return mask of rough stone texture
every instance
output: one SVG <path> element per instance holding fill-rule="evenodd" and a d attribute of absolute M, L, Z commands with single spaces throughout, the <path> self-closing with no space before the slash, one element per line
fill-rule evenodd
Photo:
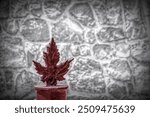
<path fill-rule="evenodd" d="M 60 22 L 55 24 L 54 23 L 54 28 L 52 30 L 53 37 L 56 39 L 56 42 L 70 42 L 71 41 L 71 37 L 73 34 L 72 30 L 71 30 L 67 24 Z"/>
<path fill-rule="evenodd" d="M 121 99 L 125 97 L 127 93 L 126 90 L 127 89 L 123 86 L 119 86 L 118 84 L 112 84 L 108 86 L 108 92 L 116 99 Z"/>
<path fill-rule="evenodd" d="M 78 83 L 77 81 L 76 88 L 76 89 L 82 92 L 97 93 L 105 93 L 105 85 L 106 87 L 105 83 L 104 78 L 101 74 L 102 73 L 95 73 L 93 74 L 92 72 L 92 75 L 89 75 L 89 73 L 84 73 L 81 77 L 81 81 L 80 79 Z"/>
<path fill-rule="evenodd" d="M 92 44 L 95 43 L 96 39 L 95 33 L 94 30 L 90 30 L 86 32 L 85 33 L 85 42 L 90 43 L 88 44 Z"/>
<path fill-rule="evenodd" d="M 93 47 L 93 51 L 95 58 L 101 60 L 110 59 L 112 57 L 113 53 L 113 49 L 110 45 L 106 44 L 95 44 Z"/>
<path fill-rule="evenodd" d="M 103 73 L 100 63 L 92 59 L 84 58 L 78 58 L 75 63 L 72 71 L 69 72 L 69 79 L 68 79 L 70 82 L 71 89 L 77 91 L 81 92 L 98 93 L 104 93 L 105 91 L 105 86 L 106 86 L 103 75 L 101 74 Z"/>
<path fill-rule="evenodd" d="M 1 37 L 0 50 L 0 66 L 3 67 L 11 67 L 15 68 L 22 67 L 26 67 L 26 57 L 25 53 L 23 49 L 22 40 L 19 38 L 5 37 Z"/>
<path fill-rule="evenodd" d="M 29 6 L 28 5 L 29 9 L 30 10 L 32 15 L 39 17 L 43 14 L 42 7 L 42 1 L 40 0 L 29 0 L 29 4 L 28 2 Z"/>
<path fill-rule="evenodd" d="M 91 9 L 88 3 L 77 3 L 75 4 L 71 7 L 69 11 L 71 16 L 76 20 L 80 22 L 82 25 L 86 26 L 91 27 L 95 25 L 94 17 Z"/>
<path fill-rule="evenodd" d="M 70 50 L 73 56 L 87 56 L 91 55 L 90 47 L 87 45 L 79 45 L 81 46 L 77 45 L 71 45 Z"/>
<path fill-rule="evenodd" d="M 34 86 L 38 81 L 39 80 L 38 76 L 32 73 L 25 70 L 24 70 L 20 72 L 16 78 L 15 94 L 15 98 L 18 99 L 30 99 L 34 98 L 35 94 L 34 96 Z M 31 95 L 32 93 L 32 97 L 30 97 Z"/>
<path fill-rule="evenodd" d="M 29 19 L 25 21 L 22 27 L 22 31 L 21 32 L 25 39 L 29 40 L 30 41 L 36 42 L 37 41 L 48 41 L 49 39 L 49 31 L 48 26 L 45 20 L 34 18 L 36 19 Z"/>
<path fill-rule="evenodd" d="M 118 42 L 114 42 L 114 44 L 112 44 L 115 52 L 115 56 L 121 58 L 126 58 L 130 56 L 130 47 L 128 43 L 129 42 L 124 41 L 120 41 Z"/>
<path fill-rule="evenodd" d="M 150 59 L 150 40 L 145 39 L 147 40 L 142 40 L 132 41 L 128 42 L 131 44 L 129 44 L 131 51 L 132 56 L 141 61 L 150 61 L 149 57 Z"/>
<path fill-rule="evenodd" d="M 93 4 L 93 7 L 96 13 L 98 20 L 99 23 L 105 25 L 103 24 L 111 25 L 115 25 L 122 24 L 123 20 L 122 19 L 122 14 L 121 1 L 119 0 L 100 0 L 102 1 L 95 0 Z"/>
<path fill-rule="evenodd" d="M 62 15 L 66 8 L 70 3 L 70 0 L 64 0 L 66 1 L 62 0 L 45 0 L 44 3 L 44 9 L 46 14 L 48 18 L 52 19 L 56 19 Z"/>
<path fill-rule="evenodd" d="M 39 44 L 35 44 L 28 42 L 27 42 L 23 45 L 25 45 L 25 50 L 27 53 L 27 62 L 29 69 L 32 65 L 32 60 L 35 60 L 39 62 L 43 62 L 42 59 L 43 59 L 42 54 L 45 49 L 46 45 L 44 44 L 45 45 Z"/>
<path fill-rule="evenodd" d="M 120 40 L 125 39 L 125 35 L 123 29 L 121 28 L 107 27 L 102 28 L 97 34 L 97 37 L 100 42 L 108 42 Z"/>
<path fill-rule="evenodd" d="M 11 16 L 15 18 L 21 18 L 25 17 L 29 14 L 28 5 L 28 0 L 23 0 L 25 1 L 19 0 L 11 0 L 10 2 L 10 6 Z"/>
<path fill-rule="evenodd" d="M 142 12 L 141 6 L 142 8 L 141 4 L 142 4 L 140 0 L 132 0 L 134 1 L 126 0 L 128 1 L 124 0 L 123 0 L 124 6 L 124 10 L 125 14 L 124 14 L 126 22 L 125 21 L 126 26 L 125 24 L 126 27 L 127 37 L 131 39 L 136 39 L 143 38 L 147 37 L 146 30 L 146 28 L 142 19 L 142 15 L 141 10 Z"/>
<path fill-rule="evenodd" d="M 7 19 L 9 20 L 5 20 L 5 22 L 3 24 L 3 29 L 8 33 L 12 35 L 15 35 L 19 30 L 19 24 L 17 20 L 11 19 Z"/>
<path fill-rule="evenodd" d="M 131 71 L 128 63 L 127 62 L 127 61 L 119 59 L 115 59 L 117 60 L 112 60 L 109 66 L 108 67 L 108 73 L 110 77 L 116 80 L 127 81 L 125 80 L 130 80 L 131 75 Z"/>
<path fill-rule="evenodd" d="M 149 0 L 1 0 L 0 3 L 0 99 L 35 99 L 34 85 L 41 83 L 39 77 L 36 72 L 32 63 L 32 59 L 44 64 L 42 53 L 45 50 L 50 38 L 53 37 L 56 41 L 60 54 L 60 63 L 68 59 L 74 58 L 74 60 L 71 64 L 70 69 L 67 75 L 65 75 L 66 80 L 58 83 L 68 84 L 69 88 L 68 93 L 68 99 L 137 99 L 150 99 L 150 30 L 150 4 Z"/>

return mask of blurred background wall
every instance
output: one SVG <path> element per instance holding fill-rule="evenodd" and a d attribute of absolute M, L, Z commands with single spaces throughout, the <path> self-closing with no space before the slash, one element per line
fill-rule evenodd
<path fill-rule="evenodd" d="M 61 63 L 67 59 L 74 58 L 73 62 L 71 65 L 69 73 L 65 76 L 67 81 L 60 82 L 69 86 L 68 93 L 68 99 L 150 99 L 150 19 L 150 0 L 1 0 L 0 3 L 0 99 L 35 99 L 34 85 L 40 83 L 40 79 L 39 76 L 34 69 L 32 62 L 33 59 L 43 63 L 42 57 L 42 53 L 52 37 L 55 39 L 61 55 Z"/>

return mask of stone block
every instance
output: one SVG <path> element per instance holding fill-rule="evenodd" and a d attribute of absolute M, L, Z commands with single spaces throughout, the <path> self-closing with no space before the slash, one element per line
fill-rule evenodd
<path fill-rule="evenodd" d="M 30 98 L 28 96 L 32 94 L 32 98 L 34 99 L 35 98 L 34 95 L 35 97 L 34 90 L 34 85 L 37 84 L 38 80 L 39 82 L 39 77 L 36 75 L 28 71 L 24 70 L 23 70 L 17 75 L 16 80 L 16 81 L 15 85 L 16 83 L 15 90 L 15 99 L 26 99 Z"/>
<path fill-rule="evenodd" d="M 15 68 L 22 67 L 26 67 L 26 56 L 23 48 L 22 41 L 20 38 L 13 38 L 7 37 L 3 37 L 1 38 L 0 49 L 1 47 L 0 52 L 0 67 L 11 67 Z"/>
<path fill-rule="evenodd" d="M 121 28 L 109 27 L 105 27 L 103 28 L 99 31 L 97 33 L 97 38 L 99 41 L 100 42 L 109 42 L 121 40 L 125 39 L 125 37 L 124 30 Z"/>
<path fill-rule="evenodd" d="M 64 0 L 66 1 L 60 0 L 45 0 L 44 3 L 44 10 L 46 14 L 49 19 L 54 19 L 54 20 L 60 17 L 64 12 L 66 8 L 70 3 L 70 0 Z"/>
<path fill-rule="evenodd" d="M 130 80 L 131 76 L 131 70 L 129 65 L 127 61 L 119 59 L 115 59 L 117 60 L 112 60 L 109 65 L 107 70 L 108 70 L 109 77 L 119 81 L 126 81 Z"/>
<path fill-rule="evenodd" d="M 16 35 L 19 30 L 19 24 L 18 20 L 12 19 L 7 19 L 9 20 L 5 20 L 3 23 L 3 29 L 8 33 L 12 35 Z"/>
<path fill-rule="evenodd" d="M 119 0 L 102 0 L 100 1 L 96 0 L 92 3 L 94 4 L 92 5 L 98 18 L 98 22 L 102 25 L 121 25 L 123 23 L 122 14 L 121 1 Z"/>
<path fill-rule="evenodd" d="M 100 94 L 105 93 L 105 88 L 106 86 L 104 78 L 101 73 L 102 72 L 98 72 L 94 73 L 88 74 L 83 74 L 80 78 L 76 84 L 76 91 L 83 92 L 94 93 L 98 93 Z"/>
<path fill-rule="evenodd" d="M 90 31 L 86 31 L 84 35 L 86 36 L 84 38 L 86 39 L 84 39 L 86 43 L 91 44 L 95 43 L 96 42 L 96 38 L 94 30 L 88 30 Z"/>
<path fill-rule="evenodd" d="M 114 52 L 113 51 L 113 47 L 112 49 L 111 45 L 107 44 L 96 44 L 94 45 L 92 51 L 93 49 L 93 54 L 96 59 L 102 60 L 106 60 L 110 59 Z"/>
<path fill-rule="evenodd" d="M 109 94 L 111 94 L 114 98 L 119 100 L 120 99 L 124 98 L 127 94 L 126 88 L 124 86 L 120 86 L 117 84 L 114 83 L 108 86 L 108 90 Z"/>
<path fill-rule="evenodd" d="M 15 18 L 22 18 L 27 16 L 28 14 L 29 16 L 28 5 L 28 1 L 26 0 L 21 1 L 19 0 L 14 0 L 10 2 L 10 6 L 11 16 Z"/>
<path fill-rule="evenodd" d="M 83 25 L 89 27 L 93 27 L 95 25 L 95 21 L 92 10 L 91 9 L 91 8 L 88 3 L 75 3 L 69 10 L 69 12 L 72 17 Z"/>
<path fill-rule="evenodd" d="M 53 25 L 55 26 L 52 28 L 52 35 L 55 39 L 57 43 L 61 43 L 60 42 L 64 43 L 68 42 L 66 43 L 71 42 L 71 37 L 74 33 L 69 27 L 67 24 L 60 22 Z"/>
<path fill-rule="evenodd" d="M 47 22 L 45 20 L 37 18 L 32 18 L 34 19 L 28 19 L 23 23 L 21 33 L 25 39 L 29 40 L 27 41 L 36 42 L 44 42 L 49 40 L 49 30 Z"/>
<path fill-rule="evenodd" d="M 131 54 L 133 57 L 140 61 L 148 61 L 146 62 L 150 61 L 149 57 L 150 59 L 150 40 L 146 39 L 147 40 L 142 40 L 130 41 L 129 43 Z"/>
<path fill-rule="evenodd" d="M 115 47 L 113 47 L 115 52 L 115 56 L 121 58 L 126 58 L 130 56 L 130 45 L 129 47 L 130 44 L 125 41 L 120 41 L 116 42 L 112 45 Z"/>
<path fill-rule="evenodd" d="M 30 12 L 31 10 L 32 15 L 39 17 L 43 14 L 42 7 L 42 1 L 40 0 L 29 0 L 29 4 L 28 2 L 29 7 L 28 5 Z"/>

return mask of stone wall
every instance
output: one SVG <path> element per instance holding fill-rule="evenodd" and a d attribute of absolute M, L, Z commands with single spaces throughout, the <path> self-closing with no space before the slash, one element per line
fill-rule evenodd
<path fill-rule="evenodd" d="M 69 88 L 68 93 L 68 99 L 150 99 L 150 28 L 150 4 L 149 0 L 72 0 L 2 0 L 0 3 L 0 99 L 34 99 L 35 95 L 33 86 L 40 82 L 40 78 L 34 69 L 32 62 L 33 59 L 39 62 L 43 62 L 42 57 L 42 53 L 50 40 L 50 38 L 54 37 L 58 46 L 61 57 L 61 62 L 69 58 L 75 58 L 71 65 L 69 73 L 66 76 L 66 81 L 60 83 L 68 84 Z"/>

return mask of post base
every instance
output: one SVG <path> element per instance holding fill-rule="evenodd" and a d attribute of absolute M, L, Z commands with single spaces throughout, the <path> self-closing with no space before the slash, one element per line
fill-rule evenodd
<path fill-rule="evenodd" d="M 51 86 L 37 85 L 36 87 L 35 85 L 36 95 L 36 99 L 39 100 L 66 100 L 67 98 L 67 90 L 68 86 L 66 85 L 61 85 Z"/>

